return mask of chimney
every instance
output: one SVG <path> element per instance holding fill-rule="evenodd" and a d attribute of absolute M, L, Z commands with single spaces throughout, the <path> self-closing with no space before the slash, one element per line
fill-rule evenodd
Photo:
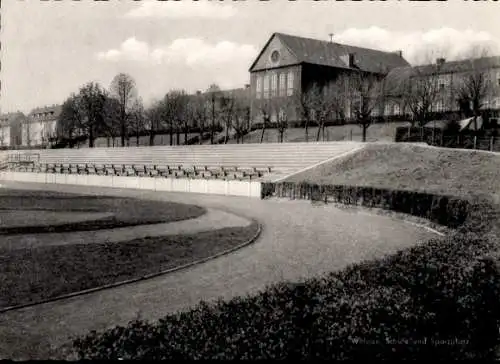
<path fill-rule="evenodd" d="M 443 65 L 445 62 L 445 58 L 437 58 L 436 60 L 436 64 L 439 66 Z"/>
<path fill-rule="evenodd" d="M 249 89 L 250 88 L 250 84 L 245 84 L 245 89 Z"/>
<path fill-rule="evenodd" d="M 199 90 L 197 90 L 196 93 L 196 95 L 201 95 L 202 92 Z"/>
<path fill-rule="evenodd" d="M 329 33 L 330 41 L 330 43 L 333 43 L 333 39 L 334 33 Z"/>
<path fill-rule="evenodd" d="M 402 50 L 398 50 L 393 53 L 399 54 L 397 55 L 402 58 L 403 57 L 403 53 Z"/>
<path fill-rule="evenodd" d="M 353 67 L 355 64 L 355 54 L 353 53 L 349 53 L 349 67 Z"/>

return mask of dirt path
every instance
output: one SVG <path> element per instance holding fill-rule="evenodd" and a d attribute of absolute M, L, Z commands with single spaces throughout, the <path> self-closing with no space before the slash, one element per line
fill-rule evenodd
<path fill-rule="evenodd" d="M 100 242 L 104 241 L 111 242 L 129 241 L 133 239 L 142 238 L 150 236 L 162 236 L 194 233 L 229 227 L 248 226 L 252 221 L 218 209 L 208 208 L 206 213 L 198 218 L 159 224 L 152 224 L 104 230 L 85 231 L 62 233 L 29 234 L 21 235 L 11 235 L 1 236 L 0 243 L 0 248 L 13 249 L 18 249 L 33 248 L 50 245 L 58 245 L 81 244 L 92 242 Z"/>
<path fill-rule="evenodd" d="M 24 184 L 16 183 L 16 188 L 43 189 L 52 189 L 64 192 L 119 195 L 197 204 L 208 207 L 226 209 L 242 215 L 258 219 L 263 225 L 262 234 L 256 243 L 228 255 L 188 269 L 149 280 L 71 299 L 0 314 L 0 358 L 33 359 L 46 359 L 51 348 L 68 342 L 72 336 L 84 334 L 91 330 L 101 330 L 118 325 L 123 325 L 139 316 L 144 319 L 153 320 L 180 309 L 185 309 L 202 299 L 211 300 L 220 297 L 229 298 L 261 290 L 268 284 L 284 280 L 298 280 L 302 278 L 340 269 L 353 262 L 380 257 L 436 236 L 427 230 L 384 216 L 360 214 L 352 211 L 344 211 L 331 206 L 314 206 L 309 204 L 290 202 L 263 201 L 245 198 L 132 190 L 103 188 Z"/>

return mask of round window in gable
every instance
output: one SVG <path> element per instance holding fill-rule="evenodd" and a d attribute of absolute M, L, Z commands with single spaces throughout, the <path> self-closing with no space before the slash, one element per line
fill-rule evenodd
<path fill-rule="evenodd" d="M 280 57 L 279 51 L 275 50 L 271 53 L 271 60 L 273 63 L 277 63 L 279 61 Z"/>

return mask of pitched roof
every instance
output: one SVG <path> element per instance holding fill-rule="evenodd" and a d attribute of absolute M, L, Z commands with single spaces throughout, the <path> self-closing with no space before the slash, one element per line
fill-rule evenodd
<path fill-rule="evenodd" d="M 426 75 L 434 73 L 439 74 L 456 73 L 467 72 L 473 70 L 479 70 L 495 68 L 500 68 L 500 56 L 493 56 L 489 57 L 485 57 L 468 59 L 455 61 L 445 62 L 438 67 L 436 63 L 432 64 L 423 65 L 414 67 L 416 73 L 420 75 Z"/>
<path fill-rule="evenodd" d="M 32 120 L 36 114 L 41 114 L 41 119 L 44 120 L 52 120 L 58 117 L 60 114 L 62 110 L 62 105 L 50 105 L 52 106 L 47 106 L 36 108 L 32 110 L 31 111 L 28 116 Z"/>
<path fill-rule="evenodd" d="M 262 51 L 265 49 L 273 37 L 278 37 L 296 57 L 299 63 L 307 63 L 333 67 L 347 69 L 355 68 L 366 72 L 379 73 L 385 73 L 396 67 L 408 66 L 409 64 L 401 55 L 395 52 L 389 52 L 347 45 L 343 45 L 335 42 L 331 42 L 279 33 L 274 33 L 266 44 Z M 347 54 L 354 54 L 355 63 L 355 67 L 350 67 L 344 58 Z M 262 52 L 252 65 L 251 70 L 262 53 Z"/>
<path fill-rule="evenodd" d="M 386 89 L 390 95 L 392 93 L 396 94 L 401 91 L 405 81 L 409 80 L 412 77 L 418 76 L 417 77 L 441 74 L 447 74 L 467 72 L 473 70 L 482 70 L 496 68 L 500 68 L 500 56 L 496 56 L 492 57 L 486 57 L 456 61 L 446 62 L 438 66 L 436 63 L 411 67 L 400 67 L 392 69 L 385 78 L 386 84 Z"/>

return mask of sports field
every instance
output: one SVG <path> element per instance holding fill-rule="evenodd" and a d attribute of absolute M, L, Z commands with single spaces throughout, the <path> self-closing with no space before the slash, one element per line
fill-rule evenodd
<path fill-rule="evenodd" d="M 34 185 L 17 183 L 16 188 L 47 190 L 96 196 L 100 199 L 112 197 L 135 198 L 148 202 L 192 204 L 202 206 L 208 211 L 212 209 L 231 213 L 259 221 L 263 228 L 259 239 L 254 243 L 230 254 L 191 268 L 135 283 L 96 292 L 68 299 L 7 312 L 0 313 L 0 356 L 16 358 L 42 358 L 61 355 L 60 345 L 68 345 L 73 337 L 86 334 L 91 330 L 101 330 L 124 324 L 138 317 L 153 320 L 180 309 L 186 309 L 202 300 L 213 300 L 219 297 L 229 298 L 262 290 L 266 285 L 282 281 L 294 281 L 343 268 L 357 261 L 383 256 L 435 236 L 434 232 L 388 217 L 363 214 L 354 210 L 341 210 L 332 206 L 315 206 L 301 202 L 251 200 L 243 198 L 188 194 L 150 192 L 91 187 Z M 75 267 L 59 258 L 60 269 L 54 263 L 48 274 L 53 277 L 64 267 L 87 277 L 91 276 L 93 284 L 102 281 L 103 271 L 110 273 L 106 279 L 127 278 L 132 270 L 140 274 L 153 270 L 151 262 L 159 263 L 165 240 L 160 244 L 154 239 L 148 243 L 156 244 L 157 249 L 146 249 L 145 241 L 114 244 L 74 244 L 35 248 L 30 251 L 50 249 L 69 252 L 65 257 L 81 255 Z M 241 228 L 224 244 L 228 230 L 216 230 L 211 234 L 195 234 L 177 241 L 181 244 L 174 250 L 181 261 L 194 253 L 207 254 L 242 240 Z M 30 257 L 28 248 L 11 255 L 17 259 Z M 39 257 L 54 262 L 54 255 L 37 255 Z M 76 288 L 81 280 L 70 280 L 71 274 L 66 274 L 66 281 L 74 282 Z M 136 253 L 147 254 L 147 259 L 138 259 Z M 201 251 L 194 247 L 199 243 L 207 248 Z M 245 227 L 254 233 L 255 224 Z M 111 263 L 113 268 L 102 268 Z M 91 259 L 100 258 L 100 263 Z"/>

